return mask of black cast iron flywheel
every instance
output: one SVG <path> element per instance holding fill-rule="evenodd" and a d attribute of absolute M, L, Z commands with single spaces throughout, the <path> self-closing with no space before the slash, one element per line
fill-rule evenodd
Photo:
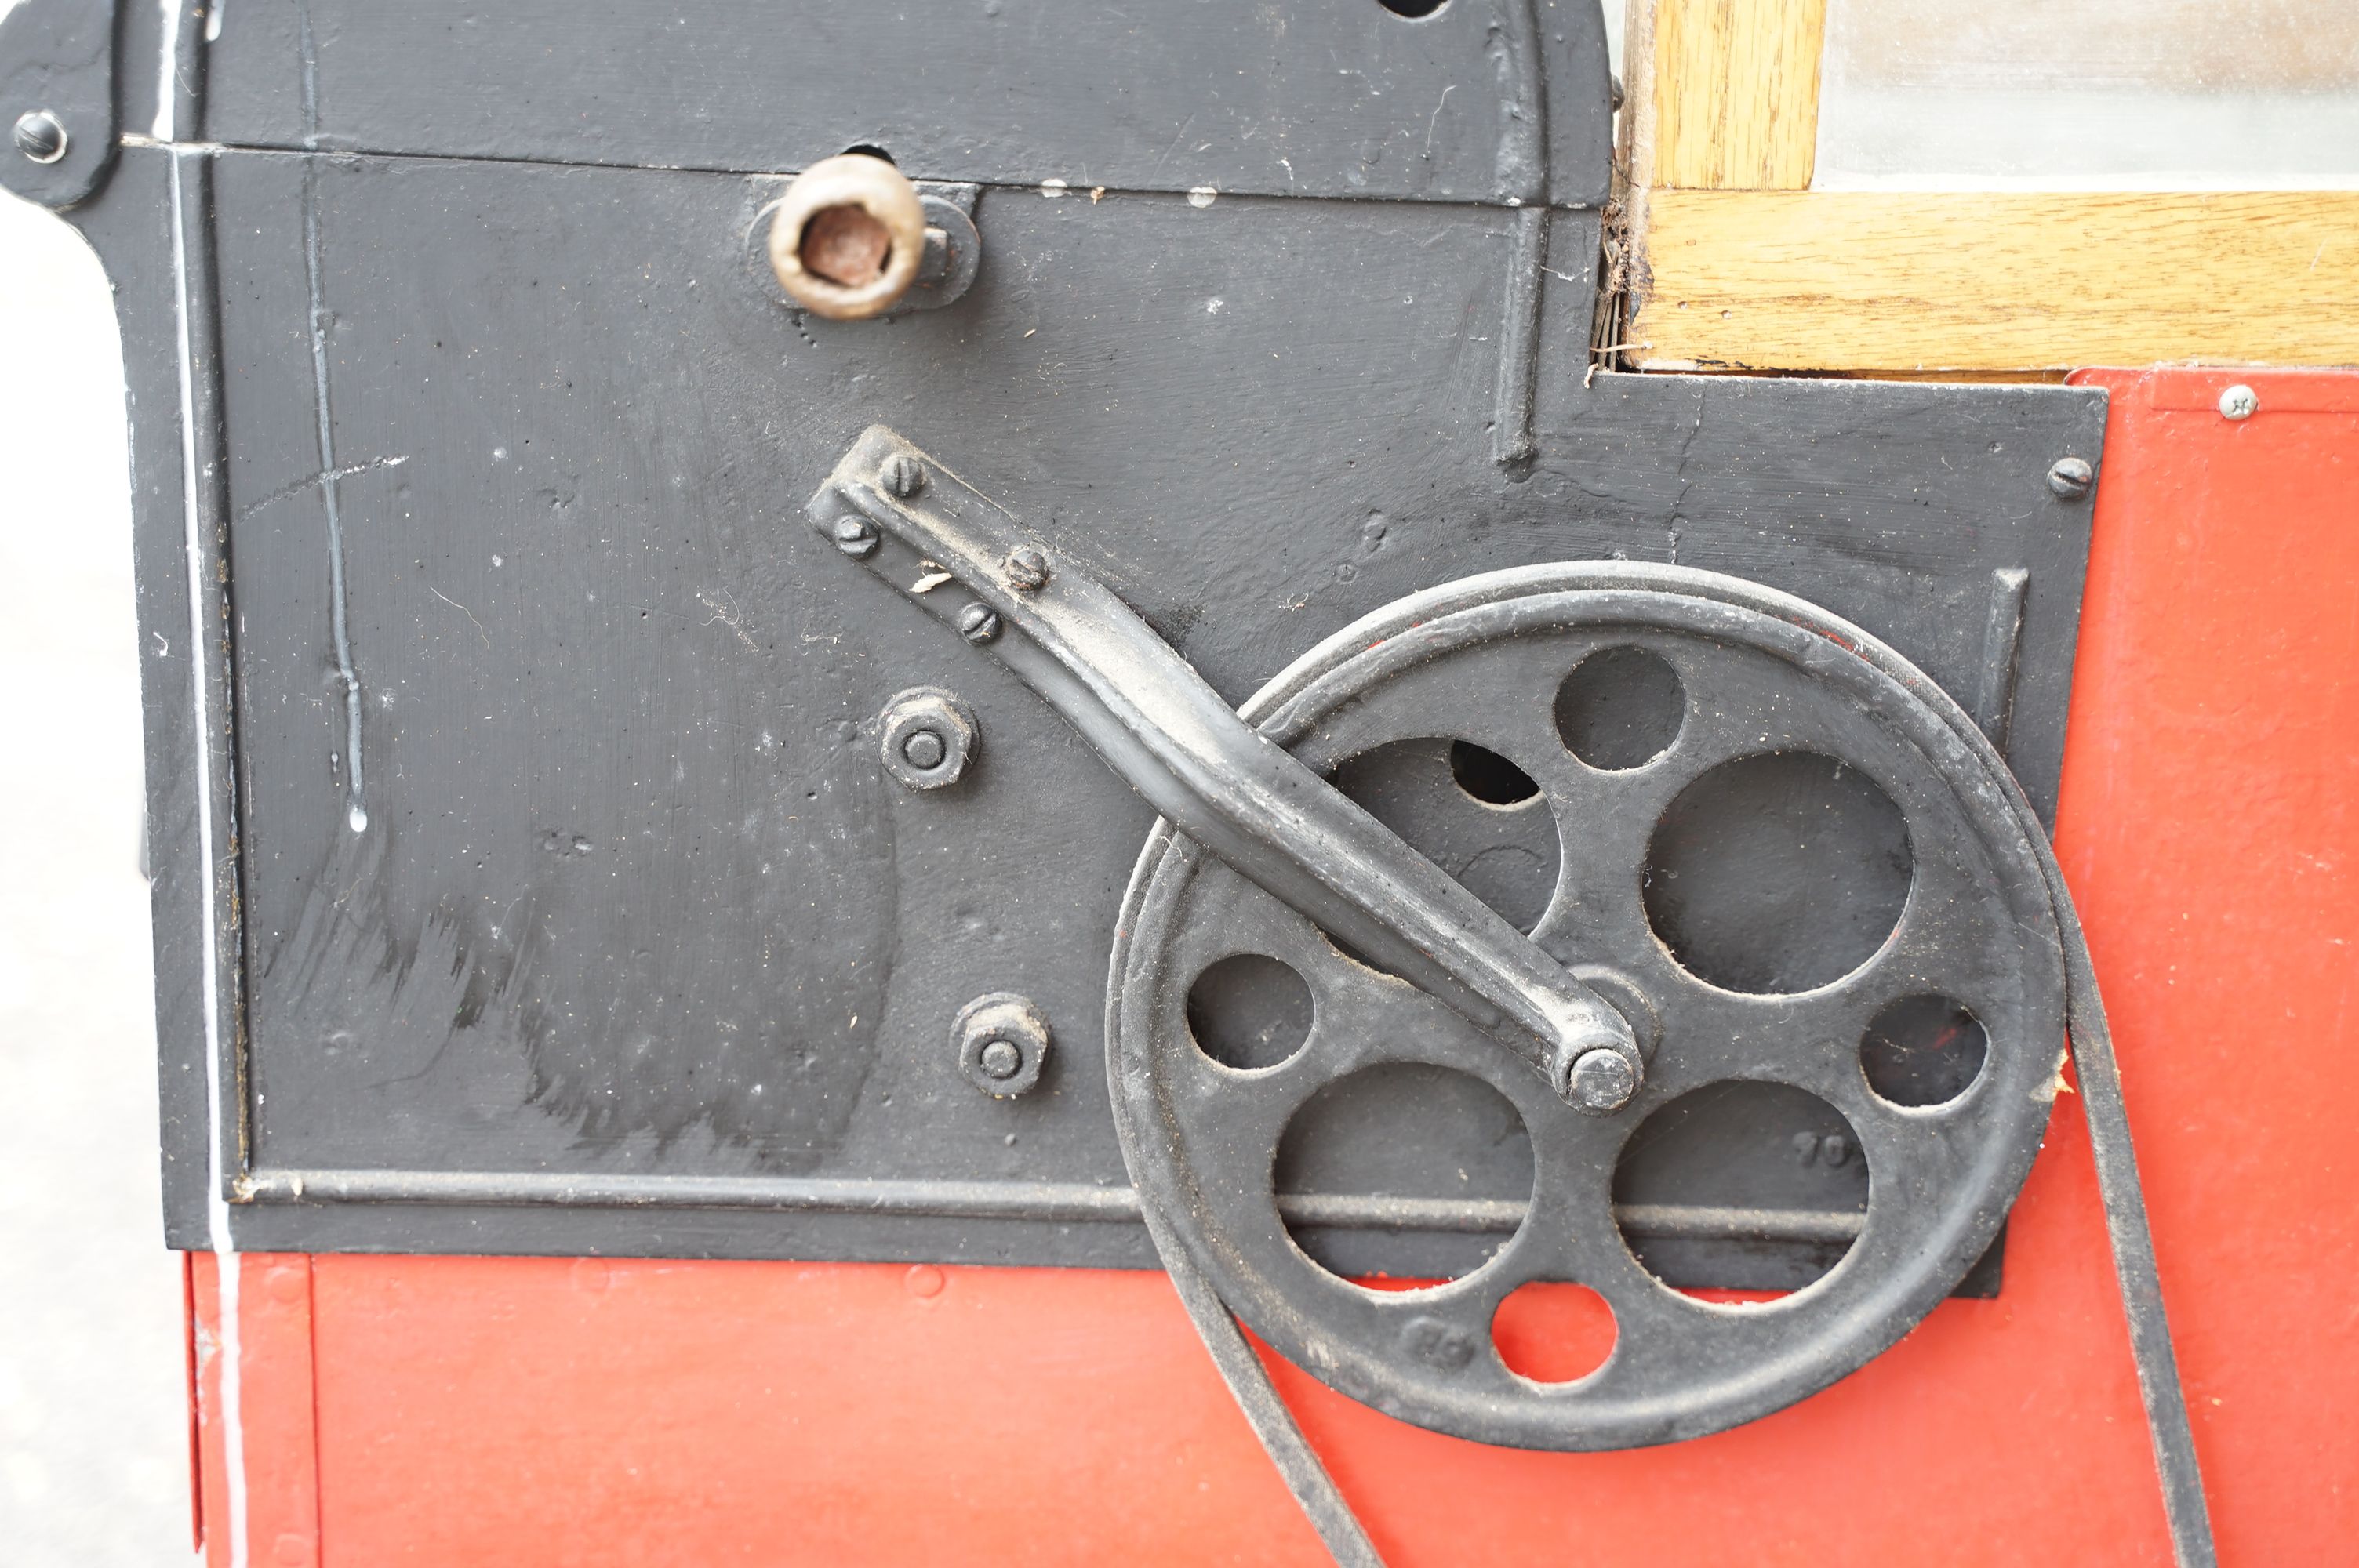
<path fill-rule="evenodd" d="M 1308 920 L 1160 823 L 1136 868 L 1114 945 L 1108 998 L 1109 1080 L 1133 1182 L 1233 1311 L 1277 1350 L 1337 1390 L 1405 1421 L 1472 1440 L 1542 1449 L 1596 1450 L 1669 1442 L 1738 1425 L 1824 1388 L 1893 1344 L 1944 1296 L 1993 1242 L 2038 1149 L 2056 1095 L 2064 1044 L 2065 968 L 2049 893 L 2014 788 L 1966 737 L 1964 716 L 1929 681 L 1901 679 L 1822 611 L 1736 578 L 1677 568 L 1590 561 L 1490 573 L 1398 600 L 1332 637 L 1265 687 L 1242 715 L 1322 775 L 1404 743 L 1465 743 L 1512 762 L 1554 822 L 1561 867 L 1529 934 L 1567 967 L 1603 966 L 1658 1025 L 1642 1087 L 1614 1115 L 1583 1116 L 1455 1011 L 1353 956 Z M 1297 1237 L 1338 1195 L 1280 1190 L 1288 1129 L 1323 1091 L 1402 1069 L 1498 1104 L 1529 1142 L 1529 1195 L 1472 1271 L 1440 1282 L 1359 1281 L 1317 1261 Z M 1745 1209 L 1685 1217 L 1744 1229 L 1835 1224 L 1841 1260 L 1804 1288 L 1756 1300 L 1704 1299 L 1650 1272 L 1615 1191 L 1617 1168 L 1650 1126 L 1733 1086 L 1814 1101 L 1848 1128 L 1828 1156 L 1864 1163 L 1860 1212 L 1845 1218 Z M 1894 818 L 1903 863 L 1889 907 L 1857 910 L 1800 879 L 1777 856 L 1725 874 L 1764 885 L 1666 891 L 1665 844 L 1699 800 L 1744 795 L 1745 779 L 1786 770 L 1837 781 Z M 1518 1286 L 1554 1281 L 1587 1286 L 1612 1310 L 1614 1348 L 1587 1376 L 1548 1384 L 1509 1368 L 1494 1340 L 1494 1316 Z M 1216 1059 L 1190 1030 L 1190 989 L 1215 966 L 1238 957 L 1310 996 L 1308 1029 L 1282 1059 Z M 1892 1076 L 1892 1017 L 1930 1013 L 1976 1032 L 1975 1054 L 1946 1081 Z M 1560 698 L 1580 669 L 1647 671 L 1655 716 L 1608 713 L 1593 746 L 1568 729 Z M 1788 803 L 1736 812 L 1729 833 L 1756 843 L 1819 830 Z M 1499 1209 L 1440 1195 L 1393 1196 L 1406 1220 L 1442 1227 Z M 1770 957 L 1726 957 L 1716 945 L 1747 910 Z"/>

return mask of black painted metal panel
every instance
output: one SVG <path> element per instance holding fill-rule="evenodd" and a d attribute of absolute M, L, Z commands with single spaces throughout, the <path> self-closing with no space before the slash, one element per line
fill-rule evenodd
<path fill-rule="evenodd" d="M 2043 483 L 2056 457 L 2099 451 L 2101 392 L 1587 375 L 1598 218 L 1464 202 L 1184 196 L 1201 170 L 1051 198 L 1037 188 L 1061 162 L 1018 167 L 977 202 L 983 271 L 956 306 L 857 326 L 798 319 L 747 269 L 746 232 L 774 178 L 564 162 L 701 161 L 646 140 L 530 141 L 548 103 L 498 124 L 500 159 L 129 147 L 103 196 L 76 211 L 120 284 L 133 395 L 172 1239 L 208 1245 L 207 954 L 234 1233 L 250 1247 L 1148 1262 L 1107 1116 L 1099 1033 L 1112 921 L 1150 814 L 1022 687 L 909 606 L 864 593 L 800 522 L 799 503 L 863 426 L 889 419 L 1110 580 L 1233 701 L 1333 629 L 1406 592 L 1495 566 L 1614 556 L 1712 567 L 1794 590 L 1871 629 L 1959 693 L 2012 699 L 2011 757 L 2043 811 L 2053 802 L 2088 519 Z M 266 4 L 225 17 L 210 135 L 332 145 L 353 93 L 334 50 L 443 91 L 395 41 L 410 21 L 315 7 L 316 133 Z M 866 727 L 892 693 L 923 684 L 957 690 L 980 716 L 979 762 L 956 791 L 915 795 L 885 776 Z M 983 1097 L 958 1073 L 947 1033 L 962 1004 L 999 989 L 1038 1000 L 1058 1039 L 1042 1087 L 1012 1102 Z M 201 732 L 188 661 L 192 623 L 219 665 Z M 1990 637 L 2011 573 L 2028 574 L 2020 640 Z M 792 165 L 805 148 L 748 139 L 730 167 Z M 1516 422 L 1528 419 L 1529 461 L 1495 460 Z"/>
<path fill-rule="evenodd" d="M 855 145 L 886 148 L 914 178 L 1171 191 L 1201 187 L 1238 193 L 1598 206 L 1604 200 L 1612 135 L 1601 13 L 1578 0 L 1459 0 L 1423 18 L 1403 17 L 1375 0 L 1277 6 L 1256 0 L 972 0 L 957 5 L 755 6 L 709 0 L 653 9 L 475 5 L 442 0 L 385 6 L 338 0 L 236 0 L 212 49 L 207 135 L 225 144 L 743 171 L 797 168 Z"/>

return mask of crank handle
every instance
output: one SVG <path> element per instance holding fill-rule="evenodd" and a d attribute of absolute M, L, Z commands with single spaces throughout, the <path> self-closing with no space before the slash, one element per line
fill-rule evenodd
<path fill-rule="evenodd" d="M 1113 590 L 1071 561 L 1057 558 L 1009 514 L 881 425 L 865 431 L 808 504 L 811 522 L 832 546 L 960 631 L 970 643 L 994 652 L 1080 731 L 1106 762 L 1182 833 L 1327 931 L 1439 998 L 1538 1069 L 1571 1105 L 1596 1115 L 1617 1109 L 1636 1091 L 1646 1065 L 1630 1022 L 1594 990 L 1347 797 L 1246 722 Z"/>

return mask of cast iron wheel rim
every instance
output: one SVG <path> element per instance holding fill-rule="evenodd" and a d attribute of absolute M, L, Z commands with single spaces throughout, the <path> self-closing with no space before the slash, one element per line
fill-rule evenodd
<path fill-rule="evenodd" d="M 1610 1119 L 1579 1117 L 1527 1068 L 1420 991 L 1344 959 L 1310 924 L 1158 823 L 1135 872 L 1117 931 L 1108 1000 L 1109 1082 L 1132 1180 L 1240 1318 L 1283 1354 L 1342 1392 L 1413 1423 L 1477 1441 L 1566 1451 L 1635 1446 L 1699 1435 L 1755 1419 L 1827 1386 L 1890 1346 L 1951 1290 L 1995 1237 L 2046 1129 L 2063 1050 L 2063 962 L 2036 849 L 2024 838 L 2012 785 L 1962 733 L 1962 718 L 1928 680 L 1907 684 L 1857 652 L 1873 641 L 1802 601 L 1719 574 L 1604 561 L 1493 573 L 1397 601 L 1312 650 L 1245 706 L 1245 716 L 1321 770 L 1388 739 L 1448 735 L 1499 749 L 1541 784 L 1563 845 L 1563 871 L 1535 937 L 1567 963 L 1603 961 L 1631 974 L 1664 1011 L 1664 1040 L 1636 1100 Z M 1871 776 L 1903 810 L 1916 865 L 1897 927 L 1870 959 L 1830 984 L 1770 997 L 1726 991 L 1689 975 L 1653 935 L 1635 887 L 1645 840 L 1629 833 L 1708 767 L 1731 757 L 1799 749 L 1825 752 Z M 1535 1186 L 1524 1222 L 1491 1260 L 1448 1284 L 1415 1292 L 1372 1292 L 1327 1273 L 1296 1247 L 1277 1214 L 1271 1164 L 1288 1116 L 1317 1089 L 1368 1064 L 1420 1061 L 1471 1073 L 1509 1099 L 1533 1142 Z M 1660 1284 L 1633 1256 L 1614 1222 L 1609 1192 L 1621 1143 L 1656 1108 L 1690 1089 L 1736 1077 L 1793 1084 L 1832 1103 L 1856 1130 L 1871 1173 L 1866 1220 L 1846 1256 L 1819 1281 L 1771 1303 L 1738 1307 L 1701 1302 Z M 1690 696 L 1751 681 L 1755 710 L 1724 703 L 1643 768 L 1608 774 L 1537 747 L 1560 676 L 1592 651 L 1636 643 L 1671 660 Z M 1315 993 L 1311 1036 L 1285 1065 L 1242 1074 L 1199 1053 L 1183 1021 L 1186 989 L 1204 965 L 1233 952 L 1263 952 L 1293 967 Z M 1885 1002 L 1931 989 L 1966 1000 L 1990 1039 L 1982 1074 L 1959 1098 L 1930 1109 L 1892 1106 L 1870 1090 L 1856 1057 L 1863 1022 Z M 1572 1280 L 1603 1295 L 1618 1321 L 1615 1349 L 1593 1374 L 1564 1385 L 1528 1382 L 1498 1360 L 1489 1329 L 1498 1302 L 1527 1280 Z M 1538 674 L 1473 716 L 1467 671 L 1486 664 Z M 1630 808 L 1579 815 L 1598 788 L 1632 790 Z M 1627 863 L 1627 883 L 1603 889 L 1594 867 Z M 1439 721 L 1420 681 L 1454 697 Z"/>

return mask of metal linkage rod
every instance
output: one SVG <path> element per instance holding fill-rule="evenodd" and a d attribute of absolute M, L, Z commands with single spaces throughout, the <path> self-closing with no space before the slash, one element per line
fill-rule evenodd
<path fill-rule="evenodd" d="M 1631 1088 L 1645 1069 L 1630 1024 L 1587 985 L 1346 796 L 1255 730 L 1114 592 L 1079 567 L 1056 560 L 1005 513 L 888 429 L 867 430 L 810 503 L 813 524 L 841 549 L 996 655 L 1073 724 L 1110 765 L 1181 831 L 1319 925 L 1435 995 L 1540 1071 L 1561 1096 L 1575 1099 L 1572 1065 L 1591 1051 L 1609 1051 L 1627 1061 Z"/>

